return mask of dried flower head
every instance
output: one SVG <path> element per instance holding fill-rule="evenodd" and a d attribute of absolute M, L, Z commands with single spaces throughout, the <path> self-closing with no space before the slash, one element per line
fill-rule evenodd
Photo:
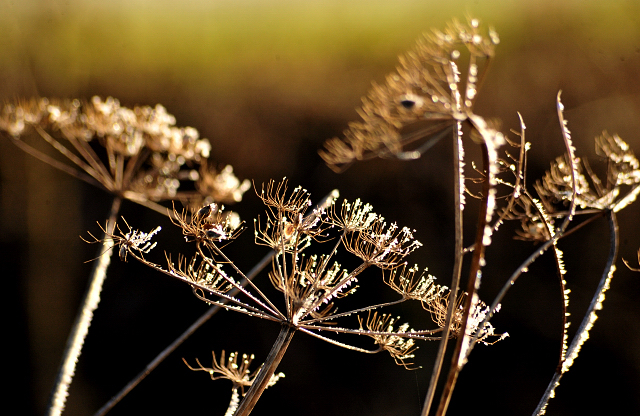
<path fill-rule="evenodd" d="M 175 117 L 167 112 L 163 106 L 138 106 L 131 108 L 121 106 L 119 101 L 110 97 L 104 100 L 94 96 L 90 101 L 72 100 L 56 100 L 44 98 L 4 105 L 0 114 L 0 131 L 6 132 L 14 143 L 24 150 L 46 162 L 94 185 L 102 187 L 108 191 L 139 203 L 172 199 L 178 199 L 187 202 L 193 198 L 202 202 L 208 199 L 219 197 L 228 202 L 238 202 L 249 186 L 246 181 L 241 183 L 233 175 L 231 167 L 218 172 L 197 168 L 210 156 L 211 146 L 207 139 L 200 138 L 197 130 L 191 127 L 175 127 Z M 39 145 L 28 144 L 26 139 L 30 130 L 34 131 L 65 158 L 67 162 L 61 162 L 38 149 Z M 210 192 L 216 195 L 200 195 L 192 190 L 184 191 L 180 190 L 182 182 L 195 182 L 199 193 Z"/>
<path fill-rule="evenodd" d="M 234 174 L 232 166 L 228 165 L 219 171 L 214 168 L 209 166 L 206 160 L 200 166 L 199 177 L 196 183 L 196 188 L 203 197 L 201 201 L 198 201 L 200 206 L 206 205 L 214 202 L 223 203 L 229 203 L 240 202 L 244 193 L 251 187 L 251 182 L 247 179 L 241 182 Z"/>
<path fill-rule="evenodd" d="M 341 268 L 340 264 L 334 262 L 329 268 L 328 263 L 330 259 L 328 256 L 321 256 L 313 255 L 309 257 L 302 255 L 297 266 L 291 274 L 283 279 L 279 269 L 275 264 L 269 276 L 274 287 L 285 294 L 291 303 L 293 322 L 296 324 L 309 315 L 314 319 L 326 317 L 333 311 L 333 304 L 331 300 L 335 297 L 342 298 L 355 292 L 358 286 L 351 286 L 355 279 L 350 279 L 347 271 Z"/>
<path fill-rule="evenodd" d="M 148 254 L 152 249 L 156 247 L 157 242 L 152 242 L 152 238 L 161 230 L 160 226 L 156 227 L 148 233 L 132 229 L 123 217 L 122 218 L 128 230 L 125 234 L 117 223 L 115 227 L 119 233 L 117 234 L 108 231 L 107 227 L 98 223 L 98 225 L 105 235 L 105 239 L 99 239 L 89 232 L 94 241 L 88 241 L 81 237 L 85 242 L 94 243 L 104 241 L 113 240 L 114 244 L 111 248 L 118 246 L 120 260 L 127 262 L 127 254 L 132 253 L 144 260 L 144 254 Z"/>
<path fill-rule="evenodd" d="M 360 329 L 374 332 L 367 335 L 373 339 L 380 349 L 388 352 L 393 357 L 397 364 L 402 365 L 407 368 L 413 364 L 409 361 L 415 357 L 414 353 L 417 348 L 414 339 L 400 336 L 400 334 L 413 332 L 408 323 L 401 324 L 396 330 L 394 327 L 399 317 L 394 318 L 388 314 L 379 314 L 373 311 L 368 317 L 363 326 L 363 319 L 359 316 Z"/>
<path fill-rule="evenodd" d="M 228 358 L 225 363 L 225 350 L 221 352 L 219 363 L 212 351 L 212 367 L 205 367 L 196 359 L 198 367 L 191 367 L 183 357 L 183 362 L 193 371 L 203 371 L 208 372 L 212 380 L 225 379 L 232 381 L 234 387 L 241 389 L 244 395 L 244 388 L 251 386 L 259 370 L 259 368 L 252 372 L 248 369 L 256 356 L 252 355 L 243 354 L 240 364 L 237 363 L 240 356 L 237 352 L 230 353 Z M 284 377 L 284 373 L 279 373 L 272 376 L 268 384 L 269 387 L 275 385 L 279 379 Z"/>
<path fill-rule="evenodd" d="M 304 215 L 311 204 L 309 192 L 300 187 L 296 187 L 288 197 L 287 194 L 287 181 L 285 177 L 278 185 L 272 179 L 268 182 L 266 191 L 263 183 L 262 192 L 258 195 L 267 207 L 266 219 L 263 226 L 259 218 L 254 221 L 254 232 L 256 244 L 267 246 L 277 251 L 301 250 L 309 244 L 311 239 L 321 239 L 328 226 L 325 219 L 326 207 L 320 206 L 307 215 Z M 329 200 L 329 206 L 333 204 L 334 199 Z"/>
<path fill-rule="evenodd" d="M 634 185 L 640 182 L 640 163 L 627 143 L 622 140 L 618 135 L 609 135 L 606 131 L 595 139 L 595 144 L 596 154 L 605 157 L 609 163 L 607 174 L 607 188 L 623 185 Z"/>
<path fill-rule="evenodd" d="M 385 277 L 385 283 L 391 287 L 395 291 L 407 299 L 411 299 L 419 301 L 424 304 L 428 304 L 442 297 L 447 288 L 434 283 L 436 278 L 431 275 L 426 275 L 426 270 L 419 274 L 418 265 L 408 268 L 405 263 L 401 268 L 397 268 L 390 271 Z"/>
<path fill-rule="evenodd" d="M 183 230 L 183 234 L 187 242 L 194 241 L 200 243 L 222 242 L 235 239 L 243 230 L 242 223 L 237 215 L 232 212 L 224 212 L 224 207 L 211 202 L 189 216 L 186 211 L 178 212 L 174 207 L 173 211 L 172 222 Z"/>
<path fill-rule="evenodd" d="M 173 274 L 186 280 L 194 283 L 194 290 L 198 290 L 202 291 L 202 288 L 219 293 L 224 294 L 230 291 L 234 286 L 230 283 L 230 279 L 222 269 L 222 265 L 218 264 L 213 264 L 205 259 L 197 252 L 188 263 L 184 256 L 179 255 L 178 260 L 178 266 L 174 265 L 169 254 L 167 257 L 168 271 Z"/>
<path fill-rule="evenodd" d="M 479 341 L 486 344 L 489 337 L 498 337 L 498 339 L 490 343 L 494 343 L 507 337 L 508 333 L 500 334 L 496 334 L 493 326 L 488 322 L 480 329 L 480 325 L 491 310 L 487 305 L 475 296 L 471 305 L 471 310 L 467 324 L 466 334 L 471 337 L 477 336 Z M 429 303 L 423 303 L 423 307 L 431 313 L 432 320 L 441 328 L 446 327 L 446 317 L 449 304 L 450 291 L 444 295 L 434 299 Z M 456 300 L 450 327 L 450 337 L 455 338 L 459 337 L 463 322 L 464 316 L 464 306 L 465 300 L 468 295 L 465 291 Z M 499 312 L 500 306 L 499 304 L 494 313 Z"/>
<path fill-rule="evenodd" d="M 355 232 L 365 230 L 371 226 L 378 216 L 376 213 L 372 212 L 373 207 L 369 203 L 364 203 L 359 199 L 357 199 L 353 202 L 349 202 L 345 199 L 341 205 L 339 213 L 336 204 L 332 206 L 328 213 L 328 222 L 337 227 L 345 232 Z"/>
<path fill-rule="evenodd" d="M 554 204 L 562 202 L 566 204 L 571 199 L 574 192 L 571 177 L 571 168 L 575 165 L 575 201 L 576 205 L 583 209 L 612 209 L 617 212 L 637 197 L 638 187 L 634 188 L 630 193 L 621 198 L 620 197 L 623 186 L 632 186 L 640 183 L 640 163 L 626 142 L 616 135 L 612 136 L 605 132 L 600 136 L 596 137 L 595 141 L 596 153 L 607 160 L 607 178 L 604 184 L 592 170 L 586 160 L 576 159 L 574 165 L 570 164 L 567 156 L 557 158 L 541 180 L 534 185 L 537 192 L 543 200 L 546 209 L 550 212 L 555 212 Z"/>
<path fill-rule="evenodd" d="M 498 35 L 491 28 L 486 35 L 481 31 L 478 19 L 471 19 L 464 24 L 455 20 L 443 31 L 435 30 L 418 41 L 414 50 L 400 57 L 397 72 L 388 76 L 384 85 L 375 84 L 363 101 L 359 114 L 362 118 L 362 122 L 352 122 L 344 133 L 344 139 L 333 138 L 325 143 L 325 149 L 319 153 L 332 169 L 339 170 L 356 160 L 362 160 L 377 156 L 393 156 L 403 158 L 415 158 L 447 133 L 456 121 L 467 119 L 471 111 L 484 70 L 479 61 L 491 58 L 494 54 L 495 45 L 499 43 Z M 463 49 L 468 55 L 468 65 L 463 85 L 459 67 Z M 418 149 L 410 152 L 405 152 L 405 145 L 429 137 L 433 137 Z"/>
<path fill-rule="evenodd" d="M 294 216 L 295 217 L 306 212 L 306 209 L 311 206 L 310 195 L 306 190 L 299 186 L 297 187 L 287 196 L 288 183 L 285 177 L 283 180 L 277 183 L 273 180 L 269 180 L 266 187 L 263 185 L 260 193 L 256 193 L 266 206 L 274 209 L 279 212 Z"/>
<path fill-rule="evenodd" d="M 422 246 L 422 243 L 414 239 L 412 230 L 407 227 L 399 228 L 396 223 L 392 223 L 387 228 L 387 224 L 382 217 L 377 217 L 367 228 L 350 234 L 345 237 L 345 248 L 352 253 L 369 263 L 384 269 L 390 269 L 400 266 L 403 259 L 416 249 Z"/>

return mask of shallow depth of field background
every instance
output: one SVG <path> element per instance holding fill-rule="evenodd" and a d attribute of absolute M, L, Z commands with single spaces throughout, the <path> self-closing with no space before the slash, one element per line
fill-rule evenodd
<path fill-rule="evenodd" d="M 422 32 L 468 14 L 496 27 L 502 41 L 476 105 L 476 114 L 502 119 L 503 131 L 518 128 L 517 110 L 523 115 L 530 143 L 530 185 L 563 150 L 555 109 L 555 95 L 562 88 L 567 119 L 580 155 L 591 157 L 592 166 L 599 166 L 592 139 L 604 130 L 618 134 L 640 154 L 640 3 L 633 1 L 519 1 L 491 0 L 440 2 L 428 1 L 248 0 L 182 1 L 16 1 L 0 0 L 0 101 L 39 96 L 89 99 L 94 95 L 117 97 L 125 106 L 164 104 L 180 126 L 193 126 L 213 143 L 212 159 L 222 166 L 232 164 L 238 177 L 253 179 L 256 184 L 286 176 L 292 186 L 303 185 L 317 201 L 335 187 L 349 200 L 360 197 L 386 218 L 414 228 L 425 246 L 409 258 L 447 284 L 453 259 L 451 142 L 444 140 L 417 161 L 375 160 L 354 165 L 342 175 L 331 172 L 316 154 L 325 139 L 342 134 L 372 81 L 380 82 L 395 68 L 397 55 L 411 48 Z M 9 402 L 20 406 L 21 414 L 43 414 L 67 335 L 91 269 L 97 248 L 83 243 L 78 236 L 100 232 L 95 221 L 105 221 L 111 197 L 57 171 L 0 139 L 0 259 L 3 275 L 5 368 Z M 67 412 L 70 416 L 92 414 L 207 309 L 185 286 L 133 263 L 122 263 L 115 258 L 70 393 Z M 560 296 L 552 262 L 546 256 L 514 285 L 493 325 L 512 336 L 491 347 L 478 346 L 461 374 L 450 414 L 531 414 L 555 368 L 560 340 Z M 300 334 L 295 337 L 280 367 L 287 377 L 265 393 L 253 414 L 318 415 L 416 415 L 422 405 L 437 344 L 422 343 L 415 362 L 424 368 L 407 373 L 387 355 L 363 356 Z M 640 274 L 629 272 L 620 261 L 600 317 L 573 369 L 564 377 L 548 411 L 549 415 L 640 414 Z M 180 358 L 210 362 L 210 350 L 256 353 L 256 366 L 267 354 L 279 327 L 225 311 L 217 315 L 114 409 L 111 414 L 223 414 L 229 395 L 229 381 L 211 382 L 205 373 L 190 373 Z M 575 330 L 597 282 L 608 250 L 607 226 L 600 222 L 562 241 L 572 298 L 570 306 Z M 504 226 L 488 252 L 481 297 L 488 302 L 534 245 L 512 240 L 514 227 Z M 121 212 L 131 225 L 146 231 L 162 224 L 154 259 L 161 263 L 164 251 L 184 250 L 179 232 L 163 217 L 126 201 Z M 263 211 L 253 191 L 235 208 L 250 228 L 226 252 L 246 271 L 268 251 L 253 245 L 252 219 Z M 620 255 L 634 264 L 640 242 L 639 203 L 620 214 Z M 380 272 L 372 270 L 360 280 L 363 292 L 352 301 L 394 297 L 380 282 Z M 393 311 L 419 328 L 434 327 L 419 305 L 405 304 Z M 469 199 L 465 234 L 468 245 L 473 239 L 476 203 Z M 371 346 L 370 340 L 356 339 L 358 345 Z M 265 273 L 257 281 L 268 286 Z M 467 144 L 471 159 L 476 150 Z"/>

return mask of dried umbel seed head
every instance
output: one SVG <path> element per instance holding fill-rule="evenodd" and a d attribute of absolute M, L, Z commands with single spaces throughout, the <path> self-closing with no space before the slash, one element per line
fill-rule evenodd
<path fill-rule="evenodd" d="M 196 241 L 200 243 L 217 242 L 235 239 L 242 231 L 242 223 L 238 215 L 232 212 L 224 212 L 224 207 L 212 203 L 199 209 L 191 215 L 187 214 L 186 210 L 179 213 L 174 208 L 172 222 L 182 228 L 186 242 Z"/>
<path fill-rule="evenodd" d="M 248 369 L 255 357 L 253 354 L 249 355 L 245 354 L 240 355 L 236 352 L 230 353 L 228 358 L 225 363 L 225 352 L 224 349 L 221 353 L 219 362 L 216 358 L 215 353 L 212 352 L 212 367 L 205 367 L 196 359 L 198 367 L 191 367 L 183 357 L 183 362 L 193 371 L 203 371 L 208 373 L 212 380 L 223 379 L 228 379 L 234 384 L 234 388 L 240 388 L 244 392 L 244 388 L 252 385 L 258 372 L 257 370 L 252 372 Z M 269 387 L 275 385 L 277 381 L 285 376 L 284 373 L 279 373 L 272 376 L 268 384 Z M 240 363 L 237 362 L 240 357 L 241 359 Z"/>
<path fill-rule="evenodd" d="M 196 188 L 203 197 L 202 201 L 200 201 L 200 206 L 210 202 L 224 203 L 229 204 L 241 201 L 244 193 L 251 187 L 251 182 L 246 179 L 241 181 L 235 176 L 232 166 L 228 165 L 220 170 L 211 165 L 205 161 L 200 164 L 199 177 L 196 183 Z"/>
<path fill-rule="evenodd" d="M 411 338 L 406 338 L 401 335 L 413 332 L 408 323 L 401 324 L 396 330 L 395 326 L 397 321 L 400 317 L 395 318 L 388 314 L 379 314 L 375 312 L 369 314 L 365 324 L 362 318 L 358 317 L 360 324 L 360 329 L 366 329 L 373 332 L 370 336 L 379 347 L 380 349 L 388 352 L 398 364 L 408 368 L 413 363 L 409 361 L 415 357 L 414 353 L 418 348 L 415 344 L 415 340 Z"/>
<path fill-rule="evenodd" d="M 121 261 L 127 261 L 127 256 L 131 253 L 140 259 L 144 260 L 144 254 L 148 254 L 152 249 L 156 247 L 157 243 L 152 241 L 153 237 L 163 229 L 159 226 L 153 229 L 148 233 L 132 229 L 123 216 L 122 219 L 128 230 L 125 234 L 117 223 L 114 228 L 119 232 L 115 235 L 115 230 L 112 232 L 108 231 L 107 225 L 103 226 L 98 223 L 99 227 L 105 235 L 105 239 L 99 239 L 89 232 L 93 240 L 87 240 L 81 237 L 83 241 L 90 243 L 103 242 L 107 240 L 113 241 L 113 245 L 109 249 L 119 246 L 118 253 Z"/>
<path fill-rule="evenodd" d="M 200 137 L 196 128 L 175 126 L 176 120 L 162 105 L 125 107 L 117 99 L 94 97 L 89 101 L 73 100 L 38 99 L 7 104 L 0 108 L 0 132 L 4 132 L 20 147 L 44 161 L 62 169 L 87 182 L 130 200 L 160 209 L 154 202 L 170 199 L 200 206 L 213 202 L 235 203 L 241 200 L 244 192 L 251 186 L 249 180 L 241 181 L 234 176 L 232 166 L 226 166 L 221 170 L 209 169 L 206 161 L 212 151 L 208 139 Z M 30 144 L 30 133 L 35 133 L 67 159 L 64 168 L 59 160 L 54 161 L 37 147 Z M 190 191 L 183 191 L 183 185 L 190 182 Z M 192 190 L 194 184 L 197 192 Z"/>
<path fill-rule="evenodd" d="M 381 157 L 416 158 L 415 150 L 406 154 L 405 146 L 424 139 L 424 152 L 432 140 L 439 140 L 442 134 L 450 131 L 455 122 L 466 120 L 470 117 L 477 94 L 478 86 L 482 80 L 486 66 L 484 63 L 494 55 L 495 46 L 500 40 L 493 29 L 482 30 L 477 19 L 471 19 L 466 22 L 452 21 L 443 32 L 436 30 L 419 39 L 413 51 L 399 57 L 398 71 L 387 76 L 383 84 L 375 84 L 363 101 L 362 108 L 358 111 L 363 120 L 349 124 L 343 139 L 335 138 L 326 141 L 324 150 L 320 152 L 322 157 L 333 170 L 341 170 L 355 161 Z M 470 57 L 465 77 L 460 76 L 466 71 L 459 68 L 461 51 Z"/>

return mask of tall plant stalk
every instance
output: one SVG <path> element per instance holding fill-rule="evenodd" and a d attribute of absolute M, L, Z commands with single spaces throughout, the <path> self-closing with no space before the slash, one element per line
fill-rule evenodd
<path fill-rule="evenodd" d="M 99 304 L 102 289 L 113 252 L 113 242 L 106 236 L 115 229 L 116 220 L 123 200 L 117 196 L 113 201 L 107 222 L 103 242 L 99 249 L 100 254 L 89 277 L 88 285 L 81 302 L 81 304 L 65 346 L 60 367 L 51 393 L 47 412 L 48 416 L 60 416 L 65 408 L 69 388 L 73 380 L 77 363 L 79 358 L 92 321 L 93 315 Z"/>
<path fill-rule="evenodd" d="M 451 295 L 452 299 L 456 299 L 458 295 L 458 291 L 460 284 L 464 251 L 463 239 L 464 187 L 463 159 L 464 149 L 463 151 L 461 132 L 461 123 L 457 122 L 454 133 L 453 148 L 454 162 L 453 166 L 454 190 L 454 259 L 453 272 L 451 282 Z M 440 376 L 448 343 L 456 302 L 450 301 L 446 311 L 446 318 L 442 336 L 440 341 L 422 411 L 420 416 L 428 416 L 431 408 Z"/>
<path fill-rule="evenodd" d="M 611 279 L 616 268 L 615 263 L 618 255 L 619 241 L 619 234 L 616 213 L 612 210 L 606 213 L 609 226 L 609 235 L 610 247 L 606 265 L 600 280 L 581 323 L 566 352 L 566 357 L 558 366 L 550 382 L 533 413 L 534 416 L 539 416 L 545 413 L 550 399 L 555 396 L 555 391 L 559 383 L 561 378 L 569 369 L 573 364 L 578 355 L 583 344 L 589 338 L 589 332 L 597 318 L 596 311 L 601 309 L 604 298 L 604 294 L 609 287 Z"/>

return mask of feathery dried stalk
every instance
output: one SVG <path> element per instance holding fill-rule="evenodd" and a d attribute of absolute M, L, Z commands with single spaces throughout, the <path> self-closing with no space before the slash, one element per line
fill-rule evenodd
<path fill-rule="evenodd" d="M 470 19 L 466 25 L 455 21 L 443 32 L 436 31 L 420 40 L 414 50 L 401 57 L 397 73 L 389 75 L 382 86 L 376 84 L 362 102 L 361 122 L 351 123 L 343 138 L 328 140 L 320 154 L 332 169 L 341 171 L 355 161 L 377 157 L 418 158 L 453 128 L 455 160 L 454 166 L 455 204 L 456 209 L 454 267 L 451 292 L 425 307 L 444 330 L 422 412 L 423 416 L 429 415 L 439 379 L 448 337 L 459 335 L 436 415 L 445 415 L 459 373 L 475 344 L 494 334 L 489 322 L 508 290 L 522 273 L 549 248 L 553 248 L 562 302 L 563 326 L 558 370 L 536 413 L 542 414 L 562 373 L 570 367 L 587 335 L 614 269 L 617 227 L 611 226 L 612 252 L 600 286 L 577 334 L 569 346 L 567 330 L 569 291 L 564 277 L 566 273 L 562 252 L 557 245 L 560 240 L 606 214 L 615 225 L 615 213 L 632 203 L 640 192 L 640 164 L 627 144 L 618 137 L 604 133 L 596 139 L 596 153 L 608 160 L 607 178 L 602 182 L 592 171 L 588 163 L 577 158 L 558 92 L 557 113 L 567 154 L 555 160 L 544 178 L 534 184 L 535 197 L 527 190 L 526 155 L 531 146 L 525 139 L 525 125 L 520 114 L 520 144 L 512 142 L 499 132 L 496 124 L 473 113 L 473 104 L 483 73 L 478 66 L 478 60 L 490 61 L 498 36 L 490 28 L 487 38 L 482 34 L 477 19 Z M 480 287 L 485 248 L 491 244 L 491 235 L 507 220 L 519 220 L 523 230 L 516 232 L 516 239 L 533 241 L 542 244 L 510 277 L 489 308 L 479 300 L 477 292 Z M 462 146 L 463 125 L 468 126 L 471 140 L 481 148 L 483 159 L 481 169 L 474 168 L 481 177 L 470 181 L 483 184 L 478 197 L 466 189 L 463 168 L 466 163 Z M 464 251 L 462 243 L 462 218 L 465 192 L 481 201 L 475 243 Z M 466 292 L 458 296 L 462 259 L 469 251 L 472 256 Z M 497 151 L 506 143 L 519 149 L 519 157 L 499 158 Z M 506 205 L 498 209 L 497 185 L 510 187 Z M 407 288 L 407 297 L 420 286 L 409 286 L 406 282 L 390 280 L 391 288 Z M 459 70 L 461 50 L 468 56 L 468 68 L 463 77 Z M 569 229 L 575 215 L 590 215 L 588 219 Z M 406 147 L 415 140 L 423 140 L 423 144 L 411 150 Z M 501 177 L 505 171 L 513 175 L 513 183 Z"/>
<path fill-rule="evenodd" d="M 186 203 L 219 202 L 238 202 L 250 185 L 248 181 L 241 182 L 234 176 L 230 165 L 219 172 L 206 166 L 211 147 L 207 139 L 200 139 L 196 129 L 175 127 L 175 118 L 162 106 L 125 108 L 113 97 L 103 101 L 97 96 L 89 102 L 74 100 L 61 101 L 44 98 L 4 105 L 0 114 L 0 132 L 4 132 L 13 143 L 26 152 L 53 166 L 114 195 L 112 210 L 103 232 L 105 237 L 99 260 L 89 279 L 89 285 L 70 334 L 50 400 L 48 415 L 58 415 L 62 413 L 79 356 L 95 310 L 98 305 L 111 254 L 106 236 L 114 233 L 114 227 L 122 199 L 131 200 L 163 214 L 167 211 L 156 202 L 165 199 L 180 199 Z M 25 141 L 32 131 L 61 155 L 63 161 L 51 156 Z M 141 254 L 153 247 L 138 247 L 135 234 L 124 237 Z M 195 182 L 196 191 L 178 192 L 181 182 Z M 121 250 L 120 255 L 126 257 L 126 250 Z"/>
<path fill-rule="evenodd" d="M 409 366 L 417 340 L 436 340 L 442 329 L 428 330 L 415 330 L 404 324 L 396 328 L 388 314 L 379 315 L 376 310 L 412 299 L 419 301 L 428 309 L 445 295 L 447 289 L 417 275 L 414 268 L 407 268 L 402 260 L 421 245 L 413 236 L 413 231 L 387 222 L 374 212 L 368 204 L 344 202 L 339 210 L 330 199 L 325 205 L 307 212 L 311 204 L 308 192 L 298 186 L 289 193 L 286 179 L 278 183 L 271 181 L 257 194 L 267 207 L 265 223 L 256 221 L 255 242 L 259 245 L 266 245 L 275 251 L 269 276 L 272 284 L 284 297 L 285 311 L 281 310 L 224 253 L 218 244 L 230 242 L 238 236 L 239 224 L 230 222 L 219 206 L 206 206 L 191 214 L 175 212 L 173 223 L 183 229 L 184 240 L 195 245 L 196 253 L 189 262 L 181 255 L 176 266 L 167 254 L 168 265 L 166 269 L 146 259 L 138 247 L 151 247 L 152 235 L 133 231 L 132 235 L 147 237 L 133 245 L 124 237 L 111 236 L 129 256 L 154 269 L 188 284 L 199 299 L 226 309 L 282 323 L 281 332 L 261 371 L 239 406 L 236 415 L 248 415 L 268 383 L 293 336 L 298 330 L 344 348 L 367 353 L 386 351 L 401 365 Z M 402 297 L 397 300 L 337 313 L 333 302 L 356 292 L 358 276 L 371 266 L 391 271 L 387 283 Z M 340 342 L 319 333 L 326 332 L 371 336 L 378 349 L 369 350 Z M 340 245 L 363 262 L 350 271 L 331 261 Z M 338 233 L 335 244 L 327 255 L 306 255 L 313 245 L 329 243 L 331 231 Z M 360 324 L 357 329 L 337 326 L 337 321 L 355 314 Z M 233 288 L 239 291 L 238 297 L 227 294 Z M 363 315 L 368 314 L 365 325 Z"/>

